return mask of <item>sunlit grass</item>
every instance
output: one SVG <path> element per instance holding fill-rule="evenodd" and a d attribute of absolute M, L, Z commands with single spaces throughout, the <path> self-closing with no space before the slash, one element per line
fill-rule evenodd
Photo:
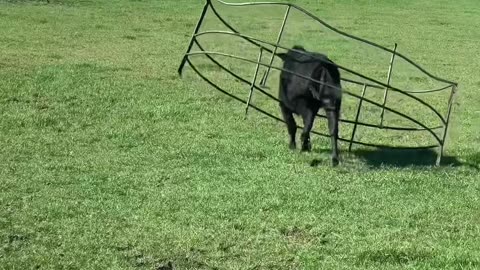
<path fill-rule="evenodd" d="M 475 269 L 480 267 L 479 165 L 480 115 L 479 109 L 478 48 L 480 5 L 475 1 L 413 1 L 372 3 L 368 1 L 296 1 L 333 25 L 386 46 L 397 42 L 401 51 L 435 74 L 460 83 L 443 166 L 433 167 L 435 154 L 427 152 L 385 152 L 362 148 L 346 153 L 347 144 L 342 144 L 343 164 L 336 169 L 329 166 L 329 139 L 313 137 L 313 153 L 304 154 L 288 151 L 286 130 L 283 125 L 252 110 L 244 121 L 244 106 L 214 90 L 187 68 L 184 78 L 178 78 L 176 71 L 202 7 L 202 1 L 44 1 L 0 1 L 0 269 L 155 269 L 170 263 L 177 269 Z M 226 75 L 205 65 L 204 70 L 238 93 L 248 94 L 248 87 L 233 81 Z M 255 93 L 254 101 L 278 115 L 277 105 Z M 355 54 L 345 49 L 328 53 L 356 64 L 347 56 Z M 276 94 L 276 78 L 274 74 L 270 80 L 271 93 Z M 407 140 L 410 135 L 398 134 L 391 140 Z M 318 120 L 316 128 L 325 129 L 326 121 Z M 250 76 L 251 67 L 236 67 Z M 311 160 L 320 160 L 317 167 L 310 167 Z M 358 132 L 370 140 L 371 134 Z M 333 49 L 335 43 L 324 43 Z"/>

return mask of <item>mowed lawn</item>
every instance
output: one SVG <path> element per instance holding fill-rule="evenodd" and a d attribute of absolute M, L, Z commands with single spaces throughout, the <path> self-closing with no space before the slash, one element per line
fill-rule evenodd
<path fill-rule="evenodd" d="M 346 153 L 347 144 L 341 143 L 343 162 L 337 169 L 329 166 L 329 139 L 314 136 L 312 154 L 288 151 L 285 125 L 253 111 L 243 120 L 244 106 L 216 91 L 191 72 L 182 80 L 176 73 L 203 5 L 201 0 L 126 0 L 76 1 L 72 0 L 26 1 L 0 0 L 0 269 L 170 269 L 170 264 L 176 269 L 480 269 L 480 59 L 480 3 L 476 0 L 428 0 L 382 1 L 352 0 L 294 1 L 338 28 L 390 47 L 396 41 L 402 51 L 434 74 L 459 83 L 444 161 L 441 167 L 432 167 L 435 157 L 428 154 L 383 152 L 359 147 L 352 153 Z M 318 167 L 309 166 L 314 159 L 320 159 Z M 326 126 L 320 119 L 316 125 Z M 279 31 L 275 22 L 273 32 Z"/>

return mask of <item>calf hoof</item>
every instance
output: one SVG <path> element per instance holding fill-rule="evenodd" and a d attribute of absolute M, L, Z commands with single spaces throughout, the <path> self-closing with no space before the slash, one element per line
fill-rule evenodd
<path fill-rule="evenodd" d="M 308 143 L 304 143 L 302 146 L 302 147 L 301 151 L 304 152 L 310 152 L 312 148 L 311 144 L 309 141 Z"/>
<path fill-rule="evenodd" d="M 337 158 L 332 158 L 332 166 L 335 167 L 339 165 L 339 159 Z"/>
<path fill-rule="evenodd" d="M 296 148 L 296 143 L 295 142 L 291 142 L 289 145 L 289 149 L 291 150 L 295 150 Z"/>

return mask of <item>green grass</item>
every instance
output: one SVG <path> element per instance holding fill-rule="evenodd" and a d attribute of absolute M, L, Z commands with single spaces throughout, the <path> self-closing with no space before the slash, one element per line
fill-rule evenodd
<path fill-rule="evenodd" d="M 480 177 L 480 112 L 478 48 L 480 5 L 476 0 L 444 1 L 320 1 L 304 0 L 296 2 L 343 30 L 390 47 L 396 41 L 401 51 L 435 74 L 459 82 L 459 94 L 455 103 L 444 166 L 433 167 L 434 156 L 428 152 L 385 152 L 357 147 L 353 153 L 346 153 L 347 144 L 341 144 L 344 163 L 336 169 L 329 166 L 329 139 L 314 136 L 312 153 L 306 154 L 288 151 L 286 131 L 284 125 L 253 111 L 243 120 L 244 107 L 213 89 L 187 69 L 184 80 L 178 77 L 176 71 L 202 7 L 202 1 L 68 1 L 52 1 L 48 4 L 43 1 L 0 1 L 0 269 L 156 269 L 171 262 L 176 269 L 478 269 L 480 265 Z M 332 57 L 361 68 L 365 66 L 348 47 L 340 47 L 333 40 L 323 42 Z M 265 31 L 274 37 L 278 21 L 252 16 L 259 26 L 244 24 L 246 32 Z M 405 141 L 405 133 L 390 137 L 378 134 L 379 142 Z M 264 105 L 278 115 L 277 106 L 257 95 L 254 102 Z M 245 86 L 226 81 L 233 91 L 246 93 Z M 300 35 L 299 40 L 312 47 L 316 40 Z M 227 78 L 225 74 L 204 66 L 210 75 Z M 366 66 L 364 72 L 378 72 L 376 66 Z M 299 19 L 290 29 L 305 27 Z M 317 129 L 325 129 L 325 121 L 317 121 Z M 242 72 L 250 72 L 252 67 L 236 67 Z M 273 94 L 276 90 L 275 75 L 271 80 Z M 319 166 L 310 167 L 311 160 L 319 160 Z M 361 136 L 369 137 L 371 133 L 358 131 Z"/>

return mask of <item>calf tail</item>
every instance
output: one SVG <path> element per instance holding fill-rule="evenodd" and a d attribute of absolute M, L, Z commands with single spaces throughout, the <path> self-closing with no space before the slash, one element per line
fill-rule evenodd
<path fill-rule="evenodd" d="M 319 83 L 313 83 L 312 86 L 314 87 L 310 87 L 310 91 L 315 99 L 320 100 L 324 98 L 337 99 L 341 99 L 342 92 L 338 70 L 333 66 L 329 66 L 321 65 L 316 69 L 315 69 L 312 75 L 312 78 L 319 81 Z"/>

